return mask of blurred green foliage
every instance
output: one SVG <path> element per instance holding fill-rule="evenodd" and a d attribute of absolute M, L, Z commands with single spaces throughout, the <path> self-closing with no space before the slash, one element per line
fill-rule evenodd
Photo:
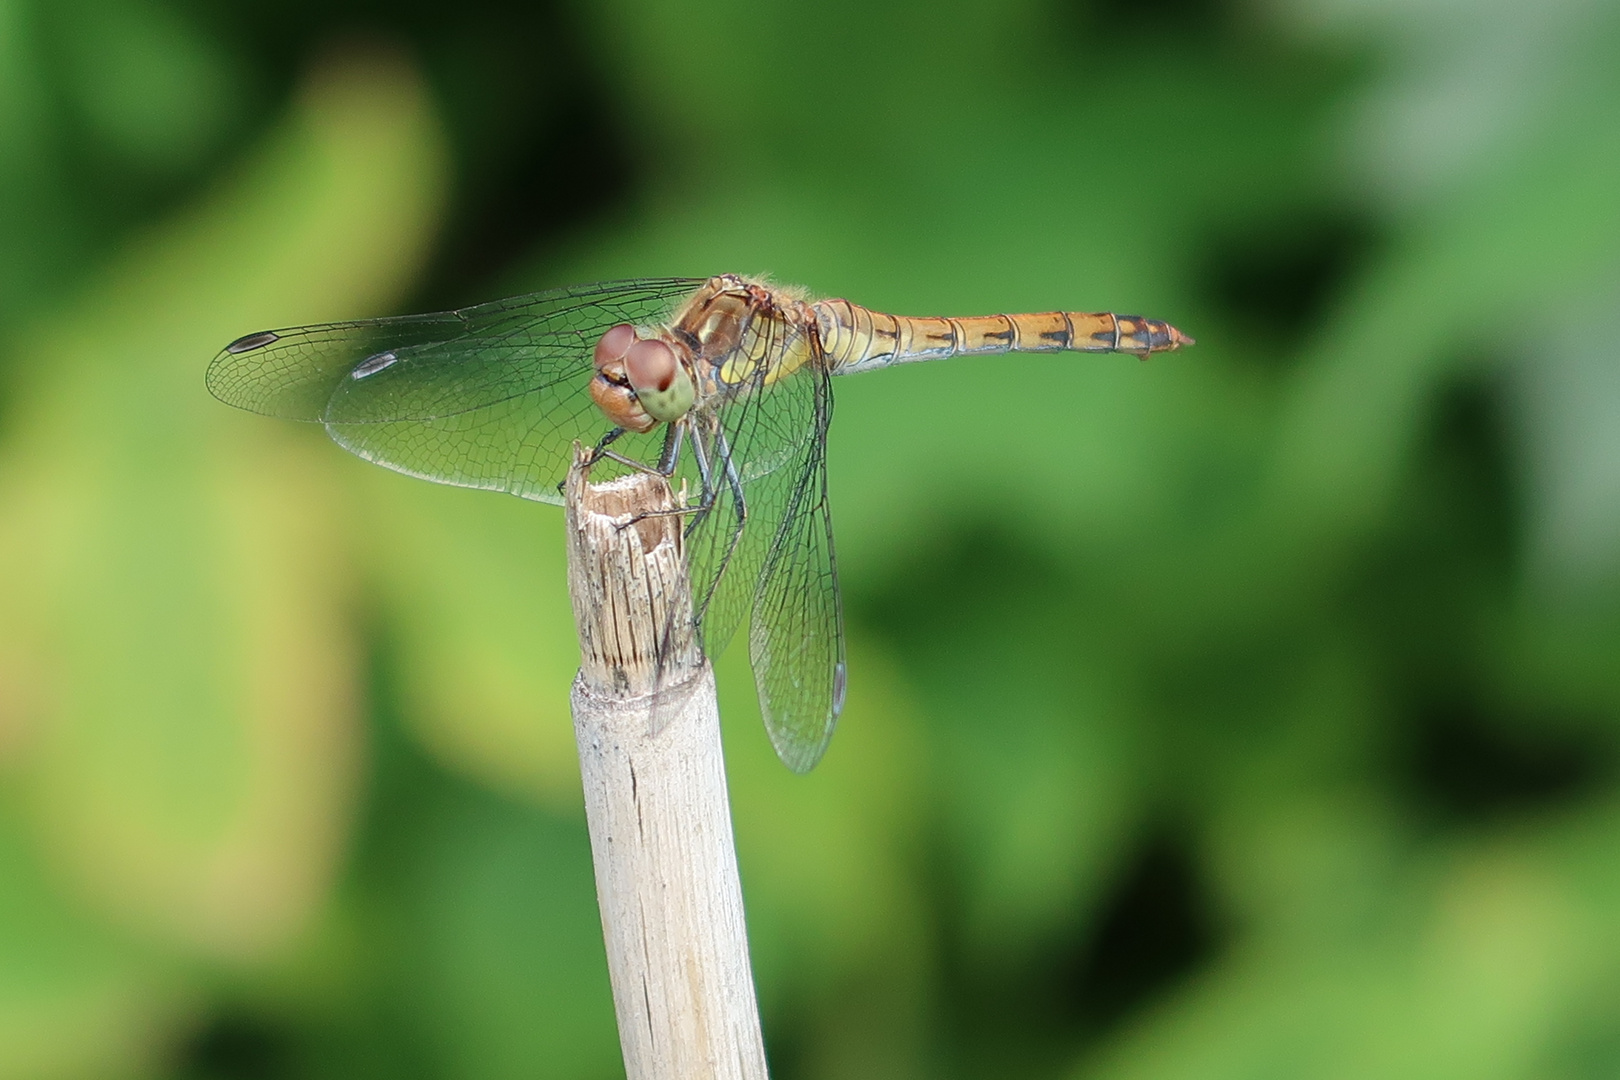
<path fill-rule="evenodd" d="M 1620 1071 L 1620 121 L 1620 10 L 1596 0 L 1541 5 L 1201 0 L 704 5 L 658 0 L 569 5 L 163 0 L 0 0 L 0 1078 L 610 1077 L 620 1073 L 565 701 L 577 655 L 563 582 L 560 514 L 513 499 L 422 484 L 353 461 L 313 432 L 235 414 L 207 398 L 200 374 L 218 345 L 250 329 L 471 302 L 548 285 L 629 275 L 760 272 L 905 314 L 1110 307 L 1170 319 L 1200 338 L 1197 350 L 1151 361 L 1060 356 L 929 364 L 840 382 L 830 470 L 851 635 L 849 708 L 826 761 L 805 780 L 776 764 L 739 650 L 718 665 L 744 881 L 772 1070 L 779 1077 L 1605 1077 Z"/>

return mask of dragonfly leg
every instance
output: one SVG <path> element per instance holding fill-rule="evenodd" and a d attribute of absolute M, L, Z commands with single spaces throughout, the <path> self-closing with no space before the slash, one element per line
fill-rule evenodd
<path fill-rule="evenodd" d="M 605 457 L 613 456 L 605 448 L 624 434 L 627 429 L 620 427 L 614 427 L 603 436 L 593 448 L 588 458 L 583 464 L 583 468 L 588 469 Z M 564 493 L 567 482 L 566 478 L 556 484 L 558 492 Z"/>
<path fill-rule="evenodd" d="M 717 429 L 715 433 L 716 445 L 723 459 L 726 481 L 733 498 L 736 514 L 736 519 L 724 554 L 719 562 L 713 578 L 718 582 L 724 575 L 741 542 L 748 515 L 747 505 L 740 477 L 730 449 L 722 430 Z M 707 475 L 704 484 L 711 492 L 708 502 L 703 511 L 704 516 L 712 508 L 718 497 L 718 492 Z M 688 524 L 688 532 L 695 528 L 702 519 L 701 515 Z M 700 625 L 707 613 L 705 609 L 697 614 Z M 699 440 L 694 440 L 694 449 L 700 445 Z"/>
<path fill-rule="evenodd" d="M 747 509 L 740 477 L 729 447 L 722 433 L 717 433 L 718 441 L 724 449 L 727 479 L 735 497 L 738 519 L 737 527 L 739 532 L 746 521 L 747 515 Z"/>
<path fill-rule="evenodd" d="M 669 425 L 666 434 L 665 442 L 660 455 L 657 471 L 665 477 L 669 477 L 673 475 L 677 467 L 684 437 L 686 425 L 684 421 L 678 421 Z"/>
<path fill-rule="evenodd" d="M 713 470 L 706 450 L 701 439 L 694 438 L 692 443 L 694 459 L 699 474 L 701 489 L 698 513 L 688 525 L 688 533 L 697 526 L 712 508 L 718 495 L 718 491 L 713 479 Z"/>
<path fill-rule="evenodd" d="M 681 448 L 683 444 L 685 424 L 677 421 L 667 428 L 664 445 L 660 453 L 658 464 L 651 467 L 642 462 L 605 449 L 605 445 L 624 431 L 619 428 L 596 447 L 592 462 L 605 458 L 642 472 L 667 478 L 673 475 L 677 467 Z"/>
<path fill-rule="evenodd" d="M 607 454 L 606 447 L 626 433 L 626 429 L 621 427 L 614 427 L 603 436 L 592 450 L 589 460 L 585 463 L 586 467 L 594 464 Z"/>
<path fill-rule="evenodd" d="M 693 453 L 702 488 L 699 503 L 682 511 L 694 513 L 693 519 L 688 525 L 688 532 L 693 531 L 713 509 L 718 499 L 719 490 L 714 480 L 713 467 L 701 439 L 694 438 L 692 442 Z M 725 459 L 727 478 L 737 503 L 740 529 L 746 515 L 740 478 L 731 459 L 730 449 L 721 430 L 716 426 L 714 433 L 716 441 Z"/>
<path fill-rule="evenodd" d="M 723 458 L 727 483 L 734 497 L 737 513 L 736 529 L 739 535 L 747 517 L 747 510 L 740 479 L 728 444 L 722 431 L 715 430 L 716 444 Z M 712 478 L 712 468 L 700 450 L 697 455 L 705 489 L 709 496 L 703 507 L 705 513 L 714 506 L 718 492 Z M 692 522 L 690 527 L 694 527 L 702 520 L 701 516 Z M 694 440 L 694 448 L 698 450 L 699 444 Z"/>
<path fill-rule="evenodd" d="M 662 510 L 646 511 L 636 515 L 618 527 L 622 529 L 648 518 L 694 514 L 701 518 L 713 504 L 714 494 L 706 458 L 702 450 L 701 441 L 694 438 L 692 445 L 703 488 L 698 505 Z M 618 456 L 609 451 L 606 456 L 646 472 L 667 478 L 673 475 L 678 465 L 679 455 L 684 443 L 686 425 L 685 420 L 670 424 L 657 468 L 653 468 Z"/>

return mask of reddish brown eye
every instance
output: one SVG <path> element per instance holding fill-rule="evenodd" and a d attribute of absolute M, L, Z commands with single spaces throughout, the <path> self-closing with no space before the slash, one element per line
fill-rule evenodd
<path fill-rule="evenodd" d="M 667 391 L 675 379 L 677 363 L 674 353 L 665 342 L 654 340 L 641 340 L 634 343 L 624 357 L 626 373 L 632 386 L 638 390 Z"/>
<path fill-rule="evenodd" d="M 594 365 L 600 369 L 622 358 L 635 342 L 636 338 L 633 326 L 621 323 L 613 326 L 604 333 L 597 343 L 594 350 Z"/>

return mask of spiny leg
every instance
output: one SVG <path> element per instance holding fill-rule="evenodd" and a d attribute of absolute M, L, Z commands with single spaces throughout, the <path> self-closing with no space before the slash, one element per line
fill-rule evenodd
<path fill-rule="evenodd" d="M 679 455 L 684 443 L 687 421 L 683 419 L 669 425 L 656 469 L 606 451 L 606 456 L 643 472 L 668 478 L 674 475 L 679 463 Z M 713 492 L 701 446 L 701 441 L 694 438 L 692 443 L 702 482 L 703 490 L 699 505 L 662 510 L 652 510 L 639 513 L 618 527 L 620 530 L 647 518 L 693 514 L 700 515 L 706 512 L 713 503 Z"/>
<path fill-rule="evenodd" d="M 722 459 L 727 481 L 735 505 L 736 521 L 727 544 L 726 552 L 719 561 L 713 580 L 717 583 L 723 578 L 741 542 L 748 517 L 747 505 L 740 477 L 735 464 L 731 450 L 722 430 L 717 426 L 715 433 L 716 447 Z M 706 605 L 712 598 L 712 594 L 708 597 L 703 598 L 704 610 L 698 613 L 699 624 L 707 614 Z M 689 535 L 702 518 L 696 518 L 688 527 Z M 717 490 L 709 501 L 711 507 L 718 497 Z M 694 447 L 699 446 L 699 441 L 694 439 Z"/>
<path fill-rule="evenodd" d="M 605 458 L 619 463 L 638 471 L 667 478 L 673 475 L 677 465 L 684 434 L 684 421 L 677 421 L 666 428 L 665 440 L 657 466 L 649 466 L 638 460 L 626 457 L 604 447 L 618 436 L 612 433 L 597 446 L 592 462 Z M 623 429 L 615 429 L 621 434 Z"/>
<path fill-rule="evenodd" d="M 746 522 L 747 510 L 741 480 L 731 450 L 722 430 L 716 430 L 716 442 L 723 455 L 727 481 L 732 490 L 736 507 L 738 519 L 736 528 L 738 536 Z"/>
<path fill-rule="evenodd" d="M 622 427 L 614 427 L 607 432 L 598 442 L 592 450 L 589 458 L 585 463 L 585 468 L 591 466 L 608 454 L 607 447 L 626 433 L 626 429 Z"/>
<path fill-rule="evenodd" d="M 683 419 L 670 424 L 666 432 L 665 442 L 661 451 L 657 468 L 658 472 L 667 478 L 673 475 L 678 465 L 679 457 L 687 425 Z"/>
<path fill-rule="evenodd" d="M 699 475 L 702 490 L 698 511 L 686 527 L 689 536 L 712 509 L 718 495 L 718 489 L 714 482 L 712 466 L 701 438 L 694 437 L 692 444 L 694 459 Z"/>
<path fill-rule="evenodd" d="M 626 433 L 626 429 L 621 427 L 614 427 L 607 432 L 592 449 L 589 456 L 582 464 L 582 468 L 588 470 L 605 457 L 618 457 L 605 449 L 607 446 Z M 556 488 L 560 494 L 564 492 L 567 482 L 566 478 L 557 483 Z"/>

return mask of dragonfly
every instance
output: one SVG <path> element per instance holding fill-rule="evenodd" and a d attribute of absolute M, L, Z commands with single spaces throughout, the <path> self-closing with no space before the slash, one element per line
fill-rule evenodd
<path fill-rule="evenodd" d="M 207 369 L 206 386 L 222 402 L 259 414 L 320 424 L 337 444 L 374 463 L 420 478 L 557 504 L 578 444 L 595 448 L 589 459 L 606 469 L 654 471 L 682 483 L 685 544 L 692 584 L 692 616 L 707 656 L 717 657 L 747 617 L 749 653 L 766 730 L 780 759 L 792 770 L 806 773 L 822 758 L 843 707 L 846 685 L 845 643 L 827 486 L 826 448 L 833 403 L 831 377 L 946 357 L 1067 351 L 1147 356 L 1193 344 L 1194 340 L 1166 322 L 1138 316 L 1064 311 L 967 317 L 904 317 L 739 274 L 710 277 L 639 279 L 560 288 L 450 311 L 255 332 L 227 344 Z"/>

